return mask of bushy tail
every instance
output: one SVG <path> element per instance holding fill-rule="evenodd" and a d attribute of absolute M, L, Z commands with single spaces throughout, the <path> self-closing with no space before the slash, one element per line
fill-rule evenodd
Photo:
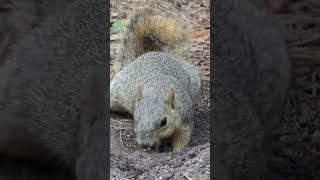
<path fill-rule="evenodd" d="M 161 51 L 165 52 L 172 51 L 178 48 L 182 48 L 183 44 L 188 41 L 190 32 L 186 29 L 186 24 L 184 24 L 168 17 L 157 15 L 153 10 L 146 8 L 137 10 L 137 11 L 130 16 L 126 31 L 124 32 L 122 42 L 123 46 L 119 53 L 119 62 L 122 68 L 123 67 L 135 60 L 139 56 L 147 52 L 154 51 Z"/>

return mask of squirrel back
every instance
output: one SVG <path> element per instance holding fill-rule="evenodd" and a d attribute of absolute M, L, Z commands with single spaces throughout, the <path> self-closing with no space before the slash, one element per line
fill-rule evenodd
<path fill-rule="evenodd" d="M 174 51 L 180 48 L 180 51 L 189 38 L 189 32 L 187 29 L 185 24 L 174 19 L 160 15 L 151 9 L 146 8 L 135 11 L 129 18 L 129 20 L 122 38 L 122 43 L 123 47 L 119 49 L 118 62 L 120 63 L 121 69 L 125 66 L 134 61 L 136 58 L 145 53 L 153 51 L 160 52 L 167 52 L 173 55 L 179 53 Z"/>
<path fill-rule="evenodd" d="M 111 96 L 110 100 L 112 103 L 112 97 L 117 99 L 123 106 L 125 111 L 132 113 L 134 112 L 134 96 L 137 90 L 139 83 L 146 87 L 149 83 L 153 88 L 159 88 L 158 90 L 160 92 L 165 83 L 158 79 L 162 76 L 166 76 L 171 77 L 175 79 L 172 85 L 176 85 L 180 87 L 181 83 L 184 87 L 185 86 L 189 88 L 181 87 L 182 90 L 186 92 L 191 101 L 194 102 L 197 100 L 200 89 L 200 80 L 199 71 L 190 64 L 180 60 L 172 58 L 169 54 L 165 53 L 154 52 L 150 52 L 143 55 L 138 58 L 133 62 L 129 65 L 123 68 L 120 72 L 115 75 L 110 84 Z M 153 78 L 156 80 L 151 80 Z"/>

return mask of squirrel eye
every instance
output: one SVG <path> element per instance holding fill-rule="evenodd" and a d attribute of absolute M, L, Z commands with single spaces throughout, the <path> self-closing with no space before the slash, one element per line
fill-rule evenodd
<path fill-rule="evenodd" d="M 162 127 L 166 126 L 167 122 L 167 119 L 165 118 L 161 121 L 160 126 L 161 127 Z"/>

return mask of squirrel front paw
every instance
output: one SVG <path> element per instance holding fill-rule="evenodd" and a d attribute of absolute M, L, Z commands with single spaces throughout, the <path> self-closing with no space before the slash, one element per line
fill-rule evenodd
<path fill-rule="evenodd" d="M 192 124 L 190 123 L 183 123 L 180 127 L 175 130 L 171 138 L 172 140 L 173 151 L 176 152 L 180 152 L 185 148 L 187 147 L 191 139 L 192 131 Z"/>

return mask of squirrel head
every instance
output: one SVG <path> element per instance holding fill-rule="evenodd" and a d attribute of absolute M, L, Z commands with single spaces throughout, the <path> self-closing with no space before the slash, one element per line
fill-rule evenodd
<path fill-rule="evenodd" d="M 175 88 L 172 86 L 168 89 L 165 95 L 154 94 L 150 96 L 144 96 L 143 91 L 143 86 L 139 85 L 136 92 L 135 99 L 135 110 L 134 112 L 135 128 L 138 144 L 143 147 L 158 147 L 161 140 L 170 137 L 174 133 L 175 129 L 181 125 L 181 119 L 179 103 L 178 97 L 176 93 Z"/>

